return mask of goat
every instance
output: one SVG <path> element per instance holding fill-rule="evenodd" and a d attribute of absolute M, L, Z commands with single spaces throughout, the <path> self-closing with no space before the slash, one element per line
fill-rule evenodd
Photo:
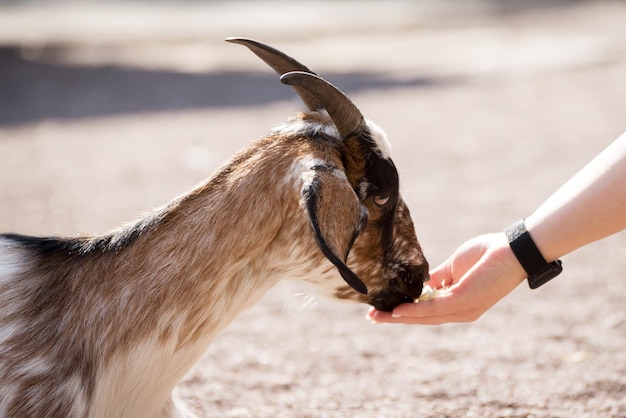
<path fill-rule="evenodd" d="M 283 83 L 293 86 L 308 108 L 235 155 L 202 184 L 139 220 L 103 235 L 66 238 L 0 234 L 0 417 L 174 417 L 191 416 L 175 397 L 175 386 L 204 352 L 216 334 L 280 280 L 296 278 L 311 282 L 332 298 L 368 303 L 384 311 L 419 297 L 429 268 L 418 242 L 408 208 L 399 193 L 399 181 L 384 132 L 362 114 L 344 93 L 292 58 L 264 44 L 246 38 L 230 38 L 226 40 L 245 45 L 279 73 Z"/>

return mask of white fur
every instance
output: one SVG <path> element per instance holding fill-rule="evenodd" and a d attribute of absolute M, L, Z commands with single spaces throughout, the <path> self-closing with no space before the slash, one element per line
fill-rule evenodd
<path fill-rule="evenodd" d="M 25 263 L 25 258 L 19 246 L 15 244 L 11 241 L 0 237 L 0 287 L 9 283 L 15 276 L 26 268 Z"/>
<path fill-rule="evenodd" d="M 176 340 L 170 340 L 165 343 L 151 340 L 133 347 L 130 352 L 120 353 L 114 357 L 107 368 L 102 371 L 96 386 L 90 416 L 94 418 L 106 418 L 110 417 L 129 418 L 139 417 L 154 418 L 160 417 L 163 412 L 163 406 L 168 403 L 175 385 L 184 375 L 206 348 L 208 341 L 199 342 L 192 347 L 176 351 Z M 176 416 L 176 407 L 171 400 L 166 409 L 170 409 L 171 416 Z"/>
<path fill-rule="evenodd" d="M 339 132 L 334 124 L 329 118 L 327 123 L 322 124 L 311 120 L 293 119 L 288 122 L 277 126 L 269 132 L 272 134 L 278 134 L 291 136 L 308 135 L 316 136 L 321 134 L 333 138 L 340 138 Z M 325 109 L 320 111 L 321 112 L 326 113 Z"/>
<path fill-rule="evenodd" d="M 388 160 L 391 159 L 391 146 L 388 140 L 386 132 L 379 126 L 371 120 L 366 119 L 366 123 L 370 130 L 370 131 L 380 153 L 380 157 Z"/>
<path fill-rule="evenodd" d="M 217 334 L 232 321 L 237 314 L 251 305 L 277 281 L 288 279 L 316 278 L 315 282 L 324 290 L 322 284 L 331 280 L 336 275 L 330 263 L 326 262 L 316 265 L 303 265 L 294 261 L 302 258 L 301 247 L 295 243 L 288 249 L 282 248 L 279 254 L 270 255 L 268 260 L 263 260 L 260 264 L 273 266 L 271 279 L 267 280 L 268 272 L 257 270 L 257 263 L 253 260 L 237 274 L 246 277 L 247 287 L 239 289 L 239 296 L 234 303 L 237 309 L 220 318 L 212 318 L 214 322 L 210 334 L 191 344 L 180 347 L 181 342 L 174 338 L 164 342 L 151 339 L 133 347 L 131 351 L 120 353 L 109 362 L 109 366 L 101 372 L 96 389 L 90 417 L 99 418 L 117 417 L 122 418 L 144 417 L 148 418 L 173 417 L 194 417 L 172 394 L 174 387 L 200 357 Z M 228 310 L 219 306 L 213 306 L 213 310 L 207 310 L 207 320 L 213 311 Z M 328 285 L 327 292 L 331 296 L 334 288 Z M 179 323 L 180 328 L 185 324 Z"/>
<path fill-rule="evenodd" d="M 16 276 L 27 268 L 25 258 L 17 245 L 10 241 L 0 237 L 0 295 L 2 295 L 0 310 L 0 355 L 2 354 L 4 343 L 12 337 L 21 327 L 20 321 L 13 319 L 9 320 L 9 317 L 20 311 L 23 303 L 22 297 L 13 282 Z M 3 395 L 3 385 L 0 381 L 0 395 Z"/>

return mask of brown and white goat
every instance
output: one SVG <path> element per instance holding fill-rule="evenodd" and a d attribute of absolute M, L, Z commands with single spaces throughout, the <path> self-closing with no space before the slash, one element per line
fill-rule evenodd
<path fill-rule="evenodd" d="M 172 396 L 176 384 L 200 357 L 216 334 L 230 323 L 237 314 L 259 299 L 268 289 L 282 279 L 302 279 L 318 285 L 325 293 L 340 299 L 369 303 L 384 311 L 420 295 L 428 268 L 416 237 L 410 214 L 398 191 L 398 174 L 390 156 L 384 131 L 366 119 L 343 93 L 295 60 L 272 48 L 248 39 L 234 38 L 229 41 L 244 44 L 282 75 L 281 81 L 294 87 L 310 110 L 299 114 L 238 153 L 205 182 L 138 221 L 104 235 L 73 238 L 42 238 L 11 234 L 0 234 L 0 417 L 163 417 L 188 416 Z"/>

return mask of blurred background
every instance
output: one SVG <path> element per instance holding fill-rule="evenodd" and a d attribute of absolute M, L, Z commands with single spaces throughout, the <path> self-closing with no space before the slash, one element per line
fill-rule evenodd
<path fill-rule="evenodd" d="M 477 234 L 498 230 L 530 213 L 559 186 L 626 129 L 626 3 L 622 1 L 423 0 L 357 1 L 149 1 L 0 1 L 0 230 L 41 235 L 68 235 L 104 232 L 192 188 L 241 148 L 303 108 L 291 89 L 244 47 L 223 42 L 227 36 L 248 36 L 270 44 L 304 62 L 347 93 L 366 115 L 388 131 L 404 197 L 411 209 L 420 240 L 433 267 L 444 260 L 459 244 Z M 213 417 L 505 417 L 626 417 L 626 329 L 625 296 L 626 238 L 621 234 L 564 257 L 564 276 L 535 293 L 522 286 L 474 324 L 433 327 L 373 326 L 363 319 L 367 308 L 317 298 L 307 285 L 294 282 L 280 284 L 221 335 L 184 383 L 183 394 L 200 416 Z"/>

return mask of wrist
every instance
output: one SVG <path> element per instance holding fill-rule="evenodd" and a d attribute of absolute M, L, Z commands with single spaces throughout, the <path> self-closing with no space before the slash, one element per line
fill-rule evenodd
<path fill-rule="evenodd" d="M 557 276 L 562 272 L 562 265 L 559 259 L 549 262 L 545 259 L 526 227 L 525 221 L 521 220 L 511 225 L 504 230 L 510 247 L 514 255 L 526 273 L 529 286 L 532 290 L 541 286 Z"/>
<path fill-rule="evenodd" d="M 515 283 L 517 285 L 525 280 L 527 276 L 527 274 L 512 250 L 510 246 L 507 238 L 504 233 L 499 233 L 499 239 L 498 252 L 503 265 L 507 272 L 506 276 L 511 278 Z"/>
<path fill-rule="evenodd" d="M 550 222 L 539 220 L 534 214 L 524 219 L 526 227 L 532 237 L 535 244 L 546 261 L 550 262 L 554 261 L 565 253 L 558 250 L 556 244 L 552 238 L 554 235 L 551 231 Z"/>

